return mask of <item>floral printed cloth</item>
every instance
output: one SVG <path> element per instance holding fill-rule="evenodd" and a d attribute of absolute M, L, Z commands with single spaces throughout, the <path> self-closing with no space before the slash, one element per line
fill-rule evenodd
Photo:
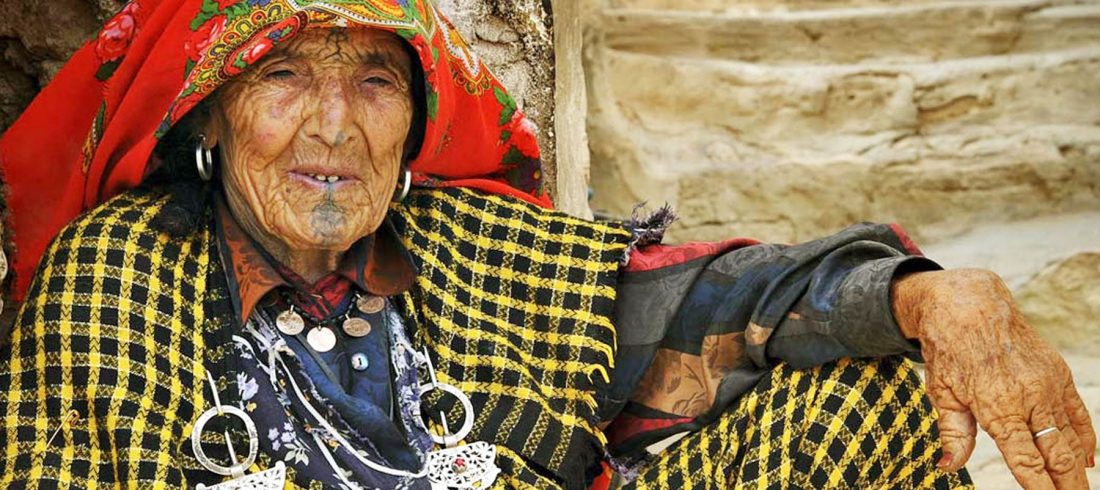
<path fill-rule="evenodd" d="M 374 404 L 347 394 L 342 388 L 320 376 L 309 376 L 303 364 L 313 362 L 301 344 L 289 342 L 277 332 L 271 319 L 263 310 L 256 310 L 244 333 L 234 337 L 234 346 L 239 356 L 240 371 L 235 375 L 240 407 L 250 415 L 258 429 L 260 450 L 273 461 L 281 461 L 294 470 L 295 480 L 301 482 L 320 482 L 327 488 L 429 488 L 426 477 L 398 477 L 382 473 L 363 463 L 362 458 L 387 467 L 417 473 L 433 444 L 420 417 L 420 397 L 416 366 L 418 354 L 412 349 L 399 317 L 390 306 L 384 313 L 390 337 L 392 370 L 400 420 L 392 421 Z"/>

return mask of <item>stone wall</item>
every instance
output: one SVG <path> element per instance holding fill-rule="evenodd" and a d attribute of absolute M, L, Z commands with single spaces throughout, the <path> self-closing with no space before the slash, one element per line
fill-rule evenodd
<path fill-rule="evenodd" d="M 860 219 L 900 220 L 923 242 L 946 239 L 978 225 L 1100 208 L 1100 79 L 1100 4 L 1044 1 L 876 2 L 797 2 L 611 0 L 590 22 L 594 44 L 589 48 L 590 116 L 596 208 L 622 214 L 639 199 L 666 200 L 678 206 L 684 217 L 676 237 L 719 238 L 734 232 L 784 240 L 804 240 Z"/>
<path fill-rule="evenodd" d="M 746 236 L 781 242 L 808 240 L 862 220 L 900 222 L 930 255 L 948 267 L 975 266 L 991 268 L 1006 277 L 1030 322 L 1067 354 L 1095 421 L 1100 418 L 1100 377 L 1086 359 L 1100 352 L 1100 1 L 1013 0 L 591 0 L 585 18 L 585 65 L 588 81 L 588 136 L 591 142 L 592 206 L 600 214 L 626 216 L 637 202 L 671 203 L 683 217 L 668 236 L 678 241 Z M 988 488 L 1010 488 L 1012 480 L 987 439 L 971 467 Z M 1090 475 L 1100 489 L 1100 471 Z"/>
<path fill-rule="evenodd" d="M 34 0 L 5 0 L 0 3 L 0 130 L 5 129 L 22 111 L 41 87 L 47 83 L 71 54 L 87 39 L 91 37 L 97 28 L 118 6 L 111 0 L 61 0 L 45 2 Z"/>

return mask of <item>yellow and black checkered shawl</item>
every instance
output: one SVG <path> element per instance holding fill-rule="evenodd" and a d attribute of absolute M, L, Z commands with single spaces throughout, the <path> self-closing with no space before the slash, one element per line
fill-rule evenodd
<path fill-rule="evenodd" d="M 134 487 L 177 488 L 210 478 L 193 459 L 188 438 L 195 419 L 211 403 L 203 381 L 210 368 L 223 395 L 236 393 L 229 340 L 236 328 L 211 226 L 183 238 L 170 238 L 149 225 L 168 197 L 152 189 L 125 193 L 77 219 L 58 235 L 42 261 L 9 343 L 0 350 L 0 404 L 5 418 L 0 434 L 0 488 L 99 488 Z M 602 455 L 603 437 L 597 428 L 597 392 L 606 389 L 614 355 L 615 333 L 611 320 L 619 262 L 632 237 L 623 228 L 575 219 L 506 198 L 460 189 L 416 191 L 390 214 L 420 270 L 414 287 L 398 301 L 416 341 L 430 349 L 440 378 L 469 394 L 477 412 L 471 439 L 496 443 L 502 474 L 496 486 L 527 488 L 583 488 L 586 474 Z M 457 410 L 446 400 L 429 400 L 431 410 Z"/>

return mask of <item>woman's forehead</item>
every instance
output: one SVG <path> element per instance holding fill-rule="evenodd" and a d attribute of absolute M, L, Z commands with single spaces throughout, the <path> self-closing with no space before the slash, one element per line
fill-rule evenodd
<path fill-rule="evenodd" d="M 404 40 L 389 31 L 364 27 L 353 28 L 331 27 L 306 29 L 294 38 L 273 50 L 267 58 L 307 58 L 319 60 L 377 64 L 396 64 L 400 66 L 407 66 L 409 62 Z"/>

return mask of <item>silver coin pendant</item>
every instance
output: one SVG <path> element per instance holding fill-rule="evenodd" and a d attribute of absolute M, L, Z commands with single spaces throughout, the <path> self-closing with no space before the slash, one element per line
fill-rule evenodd
<path fill-rule="evenodd" d="M 372 331 L 372 326 L 370 322 L 364 319 L 356 317 L 351 317 L 342 322 L 342 327 L 345 333 L 349 336 L 359 338 L 367 336 Z"/>
<path fill-rule="evenodd" d="M 356 308 L 360 311 L 366 314 L 374 314 L 380 312 L 385 306 L 385 300 L 383 297 L 371 295 L 357 297 Z"/>
<path fill-rule="evenodd" d="M 321 353 L 330 352 L 335 346 L 338 339 L 332 329 L 323 326 L 319 326 L 310 330 L 307 336 L 307 341 L 314 350 Z"/>
<path fill-rule="evenodd" d="M 291 308 L 279 314 L 276 319 L 276 325 L 281 333 L 291 336 L 299 335 L 304 329 L 305 325 L 303 318 Z"/>

